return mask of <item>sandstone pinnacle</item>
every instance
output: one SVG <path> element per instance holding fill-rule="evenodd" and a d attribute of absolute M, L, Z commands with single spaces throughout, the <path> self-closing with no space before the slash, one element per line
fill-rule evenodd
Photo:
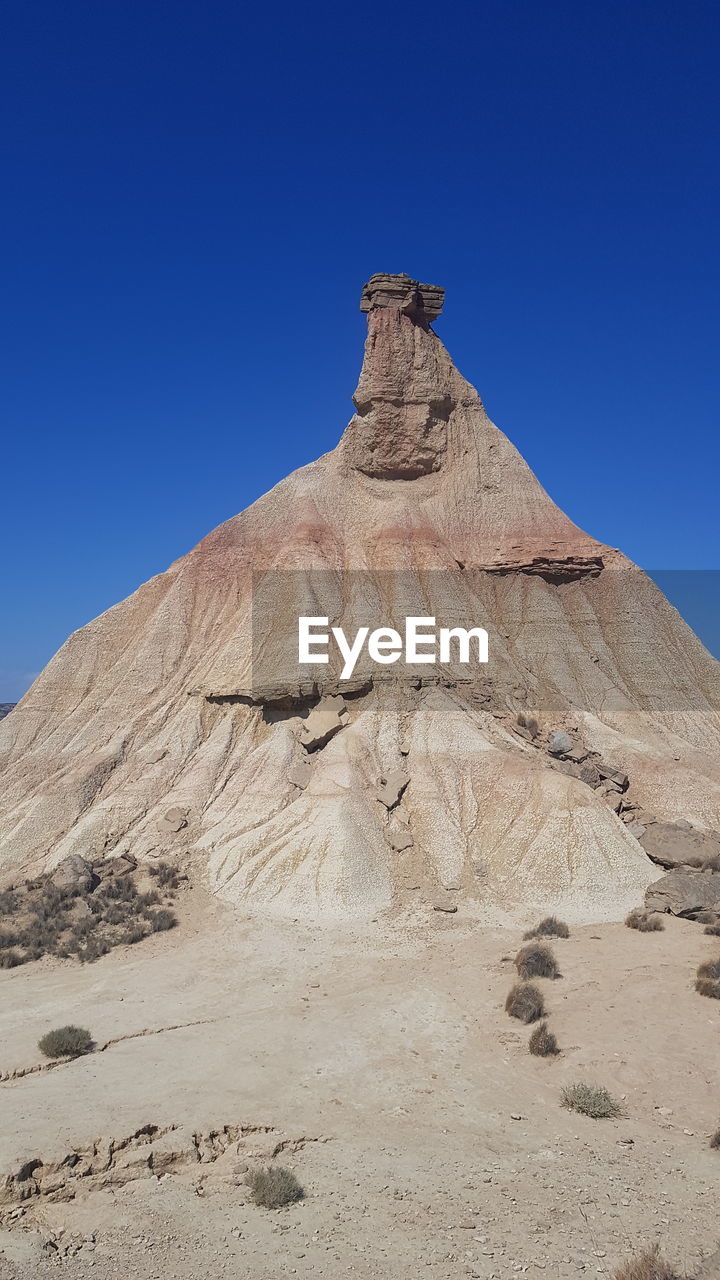
<path fill-rule="evenodd" d="M 402 276 L 375 275 L 362 290 L 368 329 L 353 416 L 335 450 L 293 473 L 246 510 L 213 530 L 188 554 L 68 639 L 13 712 L 0 722 L 0 884 L 53 870 L 65 859 L 189 857 L 213 892 L 249 910 L 335 921 L 403 908 L 423 898 L 429 912 L 446 885 L 456 886 L 464 914 L 495 924 L 546 911 L 573 921 L 623 919 L 658 873 L 637 839 L 634 812 L 709 830 L 720 828 L 720 669 L 654 584 L 619 552 L 582 531 L 557 507 L 508 438 L 489 420 L 478 392 L 462 377 L 430 322 L 441 313 L 443 290 Z M 351 637 L 369 612 L 376 625 L 401 629 L 409 614 L 432 614 L 440 627 L 479 624 L 488 628 L 490 661 L 484 668 L 420 669 L 401 681 L 361 663 L 346 684 L 336 668 L 297 670 L 297 618 L 305 613 L 324 615 Z"/>

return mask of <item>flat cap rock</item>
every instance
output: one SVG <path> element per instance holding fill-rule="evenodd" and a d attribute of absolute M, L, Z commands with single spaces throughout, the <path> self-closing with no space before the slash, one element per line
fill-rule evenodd
<path fill-rule="evenodd" d="M 376 307 L 394 307 L 409 315 L 429 321 L 438 317 L 441 313 L 444 301 L 445 292 L 442 287 L 418 282 L 405 274 L 385 274 L 379 273 L 373 275 L 363 288 L 361 297 L 360 310 L 365 313 Z"/>

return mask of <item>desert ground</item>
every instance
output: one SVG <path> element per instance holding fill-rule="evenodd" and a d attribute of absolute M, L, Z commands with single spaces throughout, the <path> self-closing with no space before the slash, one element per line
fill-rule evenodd
<path fill-rule="evenodd" d="M 697 964 L 716 957 L 719 943 L 694 922 L 666 917 L 664 931 L 641 934 L 619 923 L 573 927 L 570 938 L 550 940 L 563 976 L 539 981 L 561 1053 L 555 1058 L 532 1057 L 527 1048 L 530 1029 L 504 1012 L 522 929 L 489 930 L 467 916 L 427 910 L 338 930 L 250 916 L 209 896 L 197 883 L 178 896 L 179 928 L 115 950 L 91 964 L 47 958 L 0 974 L 2 1029 L 0 1175 L 16 1174 L 29 1160 L 60 1166 L 45 1182 L 49 1192 L 3 1206 L 0 1233 L 0 1278 L 22 1280 L 52 1275 L 197 1280 L 197 1276 L 415 1278 L 609 1275 L 638 1248 L 655 1242 L 691 1277 L 720 1241 L 717 1201 L 720 1154 L 708 1141 L 720 1123 L 719 1058 L 720 1004 L 693 991 Z M 273 1211 L 251 1203 L 246 1172 L 272 1158 L 293 1171 L 305 1190 L 304 1200 Z M 593 1120 L 561 1106 L 561 1088 L 580 1080 L 606 1086 L 623 1104 L 622 1118 Z M 97 1047 L 85 1056 L 55 1065 L 38 1053 L 39 1036 L 65 1022 L 89 1028 Z M 107 1153 L 105 1173 L 82 1178 L 91 1151 Z"/>

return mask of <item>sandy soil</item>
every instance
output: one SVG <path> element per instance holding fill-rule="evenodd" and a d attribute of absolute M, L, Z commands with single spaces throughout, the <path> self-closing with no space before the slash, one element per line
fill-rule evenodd
<path fill-rule="evenodd" d="M 1 1083 L 0 1174 L 13 1173 L 30 1157 L 55 1160 L 102 1137 L 124 1138 L 148 1123 L 206 1134 L 227 1125 L 243 1126 L 245 1134 L 216 1159 L 88 1192 L 80 1186 L 72 1202 L 35 1197 L 0 1229 L 1 1280 L 29 1280 L 51 1274 L 163 1278 L 307 1276 L 373 1278 L 503 1277 L 538 1271 L 553 1277 L 606 1274 L 641 1244 L 656 1241 L 691 1274 L 718 1242 L 717 1194 L 720 1152 L 709 1150 L 708 1135 L 720 1125 L 720 1005 L 693 993 L 694 968 L 720 949 L 697 925 L 669 918 L 664 933 L 638 934 L 619 925 L 588 926 L 553 944 L 564 976 L 541 984 L 563 1055 L 554 1060 L 535 1059 L 527 1051 L 528 1030 L 503 1012 L 520 931 L 481 931 L 464 917 L 433 914 L 422 928 L 377 922 L 353 933 L 247 919 L 193 891 L 186 896 L 181 929 L 112 953 L 90 967 L 48 961 L 0 974 L 1 1072 L 42 1066 L 36 1040 L 51 1027 L 72 1021 L 90 1029 L 103 1052 Z M 284 1143 L 281 1162 L 293 1169 L 307 1191 L 303 1202 L 274 1212 L 250 1204 L 242 1170 Z M 580 1078 L 604 1085 L 624 1100 L 625 1118 L 595 1122 L 560 1107 L 560 1088 Z M 51 1234 L 61 1251 L 42 1249 Z"/>

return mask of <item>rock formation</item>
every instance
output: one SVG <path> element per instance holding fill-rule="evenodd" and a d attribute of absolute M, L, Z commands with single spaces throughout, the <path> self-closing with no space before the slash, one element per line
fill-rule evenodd
<path fill-rule="evenodd" d="M 658 874 L 639 842 L 644 815 L 710 832 L 720 826 L 720 668 L 649 579 L 620 554 L 583 533 L 557 508 L 507 438 L 489 421 L 477 392 L 462 378 L 431 326 L 443 304 L 443 290 L 400 276 L 374 276 L 362 292 L 369 329 L 353 417 L 335 450 L 293 474 L 126 600 L 71 636 L 0 730 L 0 875 L 5 881 L 50 870 L 72 854 L 92 860 L 129 853 L 141 860 L 190 853 L 218 894 L 252 909 L 333 920 L 395 908 L 429 913 L 440 898 L 491 922 L 557 910 L 571 920 L 620 919 Z M 293 660 L 292 620 L 301 612 L 325 615 L 350 633 L 369 616 L 390 627 L 417 609 L 447 626 L 483 624 L 490 636 L 490 662 L 484 667 L 418 668 L 400 675 L 364 661 L 345 683 L 331 664 L 301 674 Z"/>

